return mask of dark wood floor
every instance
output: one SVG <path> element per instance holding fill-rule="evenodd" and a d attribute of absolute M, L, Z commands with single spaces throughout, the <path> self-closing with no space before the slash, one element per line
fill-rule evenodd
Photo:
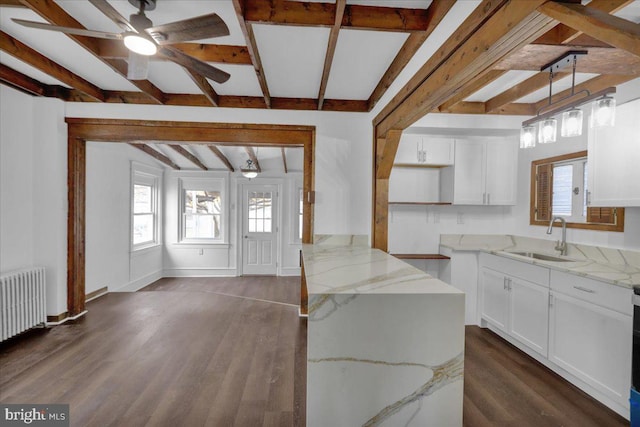
<path fill-rule="evenodd" d="M 89 312 L 83 319 L 46 330 L 36 330 L 0 344 L 0 401 L 4 403 L 70 403 L 72 426 L 131 426 L 154 425 L 181 426 L 304 426 L 306 322 L 298 318 L 299 287 L 297 278 L 252 277 L 223 279 L 163 279 L 137 293 L 112 293 L 88 303 Z M 467 427 L 501 426 L 626 426 L 627 422 L 492 333 L 476 327 L 467 327 L 466 339 L 464 423 Z"/>

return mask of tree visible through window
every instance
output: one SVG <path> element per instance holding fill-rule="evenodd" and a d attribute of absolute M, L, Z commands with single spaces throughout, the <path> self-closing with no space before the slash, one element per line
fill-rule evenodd
<path fill-rule="evenodd" d="M 184 223 L 183 237 L 189 239 L 217 239 L 221 238 L 221 223 L 222 203 L 221 196 L 219 191 L 194 190 L 184 190 Z"/>

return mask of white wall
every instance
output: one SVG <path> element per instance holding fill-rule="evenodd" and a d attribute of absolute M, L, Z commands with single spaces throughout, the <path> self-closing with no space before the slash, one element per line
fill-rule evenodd
<path fill-rule="evenodd" d="M 111 292 L 130 289 L 135 290 L 157 280 L 162 275 L 162 242 L 156 247 L 131 252 L 131 161 L 155 167 L 155 161 L 143 153 L 125 144 L 87 142 L 86 207 L 86 241 L 85 292 L 89 293 L 106 286 Z M 158 167 L 158 172 L 162 175 L 162 169 Z"/>
<path fill-rule="evenodd" d="M 46 266 L 47 294 L 47 315 L 56 315 L 66 311 L 66 291 L 67 175 L 67 148 L 66 125 L 64 121 L 64 105 L 60 100 L 36 98 L 26 95 L 2 85 L 0 89 L 0 159 L 1 165 L 0 204 L 0 268 L 2 272 L 37 265 Z"/>

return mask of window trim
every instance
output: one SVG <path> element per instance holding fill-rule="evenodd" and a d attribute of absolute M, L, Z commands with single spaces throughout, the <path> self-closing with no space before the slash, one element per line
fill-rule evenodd
<path fill-rule="evenodd" d="M 178 178 L 178 222 L 177 245 L 184 245 L 194 244 L 205 245 L 228 245 L 229 213 L 229 204 L 227 187 L 229 180 L 225 177 L 196 177 L 182 176 Z M 216 238 L 185 238 L 185 214 L 184 210 L 185 204 L 185 191 L 189 190 L 216 191 L 220 193 L 222 207 L 220 215 L 220 237 Z"/>
<path fill-rule="evenodd" d="M 132 161 L 131 166 L 130 199 L 130 210 L 129 214 L 130 226 L 130 251 L 135 252 L 153 248 L 161 245 L 162 237 L 162 232 L 161 223 L 162 219 L 161 210 L 161 201 L 162 193 L 161 188 L 163 171 L 159 169 L 140 163 Z M 134 244 L 133 240 L 134 222 L 134 199 L 135 195 L 134 188 L 135 185 L 142 185 L 151 186 L 152 191 L 151 198 L 152 210 L 154 221 L 153 240 Z"/>
<path fill-rule="evenodd" d="M 549 220 L 538 220 L 536 217 L 536 176 L 538 166 L 549 164 L 564 162 L 581 158 L 588 158 L 588 153 L 585 149 L 584 151 L 576 152 L 533 161 L 531 163 L 530 188 L 530 225 L 549 226 Z M 607 224 L 583 222 L 567 222 L 565 227 L 570 228 L 603 231 L 624 232 L 624 207 L 616 207 L 615 210 L 617 218 L 615 224 Z M 588 206 L 588 209 L 592 207 Z"/>

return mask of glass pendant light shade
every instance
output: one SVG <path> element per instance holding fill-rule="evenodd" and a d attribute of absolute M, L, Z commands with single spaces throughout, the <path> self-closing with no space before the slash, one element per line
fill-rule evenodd
<path fill-rule="evenodd" d="M 523 126 L 521 129 L 520 138 L 520 148 L 524 148 L 523 149 L 535 147 L 536 143 L 536 127 L 532 125 L 527 126 Z"/>
<path fill-rule="evenodd" d="M 155 43 L 149 39 L 143 36 L 133 33 L 127 33 L 124 37 L 124 43 L 127 48 L 132 51 L 139 54 L 148 56 L 153 55 L 157 52 L 157 47 Z"/>
<path fill-rule="evenodd" d="M 616 102 L 614 98 L 609 96 L 605 96 L 593 102 L 593 106 L 591 118 L 591 127 L 597 127 L 614 126 L 615 122 L 615 112 Z"/>
<path fill-rule="evenodd" d="M 257 171 L 253 170 L 242 170 L 242 175 L 247 178 L 252 179 L 252 178 L 256 178 L 258 174 Z"/>
<path fill-rule="evenodd" d="M 582 133 L 583 118 L 583 114 L 582 110 L 576 108 L 572 108 L 562 114 L 561 137 L 571 137 L 580 136 Z"/>
<path fill-rule="evenodd" d="M 556 142 L 557 132 L 557 120 L 554 118 L 549 118 L 541 122 L 538 135 L 538 143 L 544 144 L 545 143 L 551 143 Z"/>

